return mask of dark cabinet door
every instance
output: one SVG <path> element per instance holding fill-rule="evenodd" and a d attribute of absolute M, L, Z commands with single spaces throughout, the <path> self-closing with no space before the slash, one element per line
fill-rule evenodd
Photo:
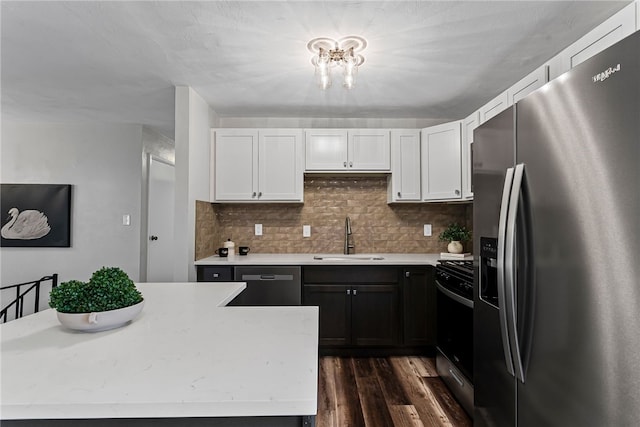
<path fill-rule="evenodd" d="M 304 305 L 311 306 L 319 306 L 319 345 L 324 347 L 343 346 L 351 344 L 351 288 L 346 285 L 338 285 L 331 284 L 327 285 L 304 285 Z"/>
<path fill-rule="evenodd" d="M 359 346 L 393 346 L 399 343 L 398 289 L 398 285 L 381 285 L 356 285 L 351 287 L 351 310 L 352 344 Z"/>
<path fill-rule="evenodd" d="M 403 299 L 404 333 L 404 344 L 408 346 L 430 346 L 435 345 L 436 331 L 436 292 L 434 274 L 434 268 L 430 266 L 428 267 L 412 268 L 405 268 L 403 272 Z"/>

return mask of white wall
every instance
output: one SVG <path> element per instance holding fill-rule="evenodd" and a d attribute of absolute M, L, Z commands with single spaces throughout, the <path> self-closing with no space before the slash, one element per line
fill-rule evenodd
<path fill-rule="evenodd" d="M 4 248 L 0 249 L 1 283 L 5 285 L 34 280 L 46 275 L 58 273 L 61 282 L 73 279 L 88 280 L 92 273 L 103 266 L 116 266 L 122 268 L 135 282 L 139 279 L 142 125 L 114 125 L 24 124 L 10 123 L 2 122 L 1 163 L 1 182 L 6 183 L 45 183 L 72 184 L 71 248 Z M 122 214 L 131 214 L 131 226 L 122 226 Z"/>
<path fill-rule="evenodd" d="M 176 196 L 174 237 L 176 261 L 174 267 L 174 280 L 179 282 L 184 281 L 196 281 L 195 256 L 195 200 L 209 201 L 210 137 L 211 123 L 216 117 L 207 104 L 191 87 L 176 87 L 175 118 L 175 165 L 176 179 L 175 186 Z"/>

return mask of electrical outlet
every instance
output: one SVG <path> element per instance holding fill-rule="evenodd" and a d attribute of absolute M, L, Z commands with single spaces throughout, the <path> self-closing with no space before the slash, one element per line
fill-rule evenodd
<path fill-rule="evenodd" d="M 255 224 L 255 235 L 257 236 L 261 236 L 263 234 L 262 225 L 263 224 Z"/>
<path fill-rule="evenodd" d="M 432 236 L 432 229 L 431 224 L 424 224 L 424 236 Z"/>
<path fill-rule="evenodd" d="M 129 214 L 124 214 L 122 218 L 122 225 L 126 226 L 130 226 L 131 225 L 131 221 L 130 216 Z"/>
<path fill-rule="evenodd" d="M 303 237 L 310 237 L 311 235 L 311 229 L 310 225 L 303 225 Z"/>

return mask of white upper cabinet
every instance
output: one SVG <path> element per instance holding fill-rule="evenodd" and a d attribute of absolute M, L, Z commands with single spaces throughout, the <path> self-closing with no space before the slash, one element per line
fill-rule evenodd
<path fill-rule="evenodd" d="M 301 129 L 266 129 L 259 131 L 258 180 L 258 196 L 261 201 L 303 201 L 304 174 L 303 133 Z"/>
<path fill-rule="evenodd" d="M 343 129 L 312 129 L 305 131 L 306 160 L 305 165 L 305 170 L 346 170 L 348 165 L 347 160 L 348 153 L 347 144 L 347 131 Z"/>
<path fill-rule="evenodd" d="M 481 124 L 503 111 L 510 106 L 509 102 L 509 98 L 506 91 L 496 97 L 480 108 L 479 112 L 480 116 L 480 124 Z"/>
<path fill-rule="evenodd" d="M 257 194 L 258 168 L 258 131 L 253 129 L 225 129 L 215 131 L 215 137 L 212 151 L 214 160 L 213 164 L 214 172 L 214 201 L 224 200 L 233 201 L 256 199 Z"/>
<path fill-rule="evenodd" d="M 476 111 L 462 121 L 462 134 L 461 157 L 461 161 L 462 195 L 462 199 L 469 200 L 473 199 L 472 184 L 472 147 L 474 135 L 474 131 L 480 124 L 480 111 Z"/>
<path fill-rule="evenodd" d="M 306 163 L 305 170 L 310 171 L 341 171 L 345 172 L 354 171 L 390 171 L 390 133 L 388 129 L 356 129 L 352 130 L 338 129 L 310 129 L 305 131 L 306 157 Z"/>
<path fill-rule="evenodd" d="M 348 130 L 348 162 L 349 169 L 358 170 L 389 171 L 391 167 L 390 164 L 390 131 L 387 129 L 363 129 L 359 130 Z"/>
<path fill-rule="evenodd" d="M 417 202 L 421 200 L 420 140 L 420 130 L 416 129 L 397 129 L 391 131 L 391 174 L 388 183 L 388 202 Z"/>
<path fill-rule="evenodd" d="M 630 4 L 591 31 L 560 53 L 562 68 L 559 69 L 552 67 L 550 76 L 552 79 L 569 70 L 636 31 L 636 23 L 638 2 Z"/>
<path fill-rule="evenodd" d="M 423 129 L 421 141 L 422 199 L 426 201 L 433 201 L 461 199 L 461 121 L 457 121 Z"/>
<path fill-rule="evenodd" d="M 234 202 L 299 201 L 303 201 L 303 152 L 304 148 L 301 129 L 221 129 L 214 132 L 213 154 L 214 202 Z"/>
<path fill-rule="evenodd" d="M 549 81 L 549 67 L 545 65 L 540 67 L 522 79 L 507 90 L 508 101 L 508 105 L 513 105 L 525 97 L 532 92 L 541 87 Z"/>

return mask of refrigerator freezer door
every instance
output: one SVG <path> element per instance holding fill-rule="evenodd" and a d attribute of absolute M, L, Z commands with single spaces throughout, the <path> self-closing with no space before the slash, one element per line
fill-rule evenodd
<path fill-rule="evenodd" d="M 640 107 L 640 33 L 636 33 L 530 95 L 517 105 L 517 163 L 525 163 L 530 202 L 530 213 L 534 237 L 532 250 L 535 261 L 535 301 L 530 350 L 525 357 L 526 383 L 517 383 L 517 427 L 560 426 L 640 426 L 640 266 Z M 523 283 L 517 283 L 518 299 L 521 300 Z"/>
<path fill-rule="evenodd" d="M 475 130 L 474 135 L 473 179 L 474 185 L 474 266 L 475 270 L 474 323 L 474 396 L 475 402 L 474 426 L 512 426 L 516 418 L 516 400 L 515 377 L 508 370 L 501 334 L 500 309 L 494 305 L 480 298 L 480 290 L 483 286 L 496 289 L 498 283 L 480 284 L 479 280 L 497 280 L 497 275 L 485 274 L 483 279 L 479 271 L 479 265 L 492 261 L 476 259 L 482 252 L 480 242 L 497 241 L 499 232 L 499 220 L 504 184 L 507 177 L 507 169 L 513 167 L 515 158 L 514 143 L 514 110 L 510 108 L 496 116 Z"/>

